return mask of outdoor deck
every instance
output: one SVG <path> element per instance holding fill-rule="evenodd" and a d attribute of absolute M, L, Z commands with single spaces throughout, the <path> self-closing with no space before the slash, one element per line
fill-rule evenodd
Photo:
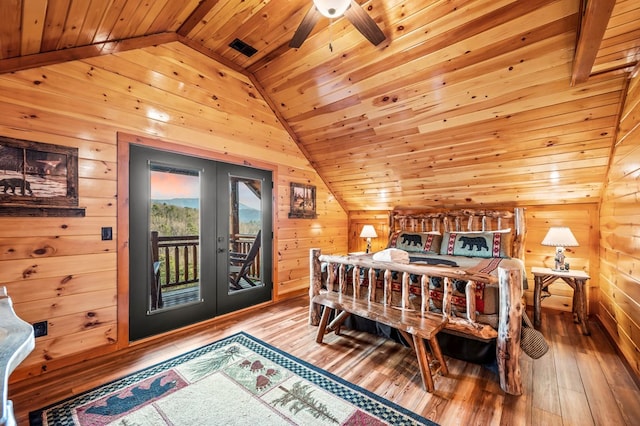
<path fill-rule="evenodd" d="M 173 307 L 178 305 L 197 301 L 201 298 L 199 290 L 200 277 L 199 272 L 199 235 L 168 237 L 159 236 L 156 231 L 152 232 L 151 247 L 155 276 L 155 280 L 152 286 L 152 298 L 151 303 L 152 309 L 161 309 Z M 239 253 L 248 253 L 255 239 L 256 235 L 242 235 L 238 234 L 233 237 L 233 249 Z M 258 256 L 248 271 L 248 275 L 259 287 L 260 256 Z M 254 287 L 242 278 L 239 283 L 240 289 L 229 285 L 229 292 L 240 291 Z"/>
<path fill-rule="evenodd" d="M 164 304 L 163 308 L 168 308 L 182 304 L 192 303 L 200 299 L 198 286 L 192 286 L 194 287 L 181 289 L 170 289 L 163 293 L 163 300 Z M 257 288 L 252 286 L 246 281 L 242 280 L 240 284 L 244 289 Z M 231 286 L 229 286 L 229 292 L 242 291 Z M 263 283 L 256 282 L 257 286 L 261 286 Z"/>

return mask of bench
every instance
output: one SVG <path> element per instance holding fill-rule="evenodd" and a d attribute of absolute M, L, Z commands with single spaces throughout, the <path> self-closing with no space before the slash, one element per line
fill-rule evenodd
<path fill-rule="evenodd" d="M 496 358 L 501 389 L 512 395 L 522 395 L 522 383 L 519 363 L 522 314 L 521 270 L 498 267 L 498 277 L 487 273 L 442 266 L 394 263 L 373 260 L 369 255 L 351 255 L 347 256 L 323 255 L 320 249 L 311 249 L 310 253 L 309 324 L 320 327 L 316 337 L 316 342 L 321 343 L 326 333 L 334 331 L 339 335 L 342 322 L 352 314 L 396 328 L 416 352 L 424 386 L 429 391 L 433 390 L 431 369 L 427 369 L 427 364 L 438 364 L 440 374 L 447 374 L 447 367 L 441 356 L 438 343 L 432 343 L 440 330 L 482 341 L 496 341 Z M 500 292 L 499 315 L 497 330 L 490 325 L 477 322 L 475 317 L 474 292 L 477 283 L 498 288 Z M 467 317 L 462 318 L 452 313 L 453 285 L 458 280 L 466 281 Z M 430 310 L 431 300 L 429 284 L 433 277 L 441 278 L 443 285 L 442 309 L 439 313 Z M 425 352 L 423 339 L 427 341 L 431 354 Z M 331 315 L 335 312 L 337 316 L 330 322 Z"/>
<path fill-rule="evenodd" d="M 447 322 L 446 318 L 441 315 L 428 313 L 421 315 L 414 311 L 400 309 L 375 302 L 359 299 L 337 292 L 327 292 L 316 295 L 311 301 L 324 307 L 317 334 L 316 341 L 322 343 L 325 333 L 333 331 L 339 335 L 342 322 L 351 314 L 369 319 L 397 329 L 412 348 L 416 354 L 424 388 L 429 392 L 433 392 L 434 388 L 433 375 L 439 372 L 443 375 L 448 375 L 448 369 L 436 337 L 438 332 L 443 329 Z M 334 320 L 329 324 L 329 320 L 334 312 L 339 312 Z M 423 339 L 428 342 L 430 353 L 426 350 Z"/>

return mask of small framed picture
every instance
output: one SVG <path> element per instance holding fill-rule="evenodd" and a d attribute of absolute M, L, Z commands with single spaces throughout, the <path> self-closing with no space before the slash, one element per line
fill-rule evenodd
<path fill-rule="evenodd" d="M 292 182 L 290 185 L 290 195 L 291 197 L 289 218 L 317 218 L 316 209 L 316 186 L 301 184 Z"/>
<path fill-rule="evenodd" d="M 84 216 L 84 209 L 78 208 L 78 152 L 77 148 L 68 147 L 4 137 L 0 137 L 0 216 Z"/>

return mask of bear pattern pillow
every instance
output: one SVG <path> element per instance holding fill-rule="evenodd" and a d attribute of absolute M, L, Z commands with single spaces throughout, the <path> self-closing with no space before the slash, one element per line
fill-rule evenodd
<path fill-rule="evenodd" d="M 397 248 L 409 252 L 432 253 L 437 254 L 441 246 L 442 236 L 438 233 L 401 231 L 397 231 L 392 234 L 387 248 Z"/>
<path fill-rule="evenodd" d="M 460 256 L 490 258 L 506 258 L 510 257 L 511 234 L 503 232 L 474 232 L 470 233 L 446 232 L 443 237 L 441 247 L 440 254 Z"/>

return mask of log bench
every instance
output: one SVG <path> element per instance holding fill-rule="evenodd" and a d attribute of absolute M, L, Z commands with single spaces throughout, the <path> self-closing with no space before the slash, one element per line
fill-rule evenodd
<path fill-rule="evenodd" d="M 438 366 L 441 374 L 449 374 L 435 336 L 441 330 L 483 341 L 494 339 L 496 343 L 496 358 L 501 389 L 512 395 L 522 395 L 522 386 L 520 366 L 520 339 L 522 316 L 522 275 L 519 269 L 498 268 L 498 277 L 488 274 L 441 266 L 391 263 L 372 260 L 370 256 L 351 256 L 322 255 L 321 249 L 311 249 L 310 253 L 309 324 L 320 327 L 315 338 L 321 344 L 325 334 L 334 330 L 339 335 L 341 325 L 349 315 L 357 315 L 396 328 L 416 353 L 424 387 L 429 391 L 433 391 L 433 378 L 430 366 Z M 474 283 L 499 287 L 499 317 L 497 330 L 486 324 L 476 322 L 474 312 Z M 468 318 L 461 318 L 453 315 L 451 309 L 452 290 L 453 282 L 458 279 L 468 281 L 466 288 Z M 442 313 L 430 312 L 429 281 L 431 277 L 440 277 L 443 281 L 444 293 Z M 410 282 L 417 279 L 421 303 L 416 306 L 411 302 Z M 393 287 L 393 275 L 400 277 L 400 291 Z M 382 288 L 377 287 L 377 276 L 383 279 Z M 424 339 L 429 343 L 430 355 L 426 350 Z M 330 322 L 331 315 L 335 312 L 337 316 Z"/>
<path fill-rule="evenodd" d="M 447 322 L 446 318 L 441 315 L 428 313 L 421 315 L 414 311 L 400 309 L 385 305 L 380 303 L 357 299 L 351 296 L 335 292 L 326 292 L 317 295 L 312 299 L 313 303 L 324 307 L 316 339 L 317 343 L 322 343 L 325 333 L 332 331 L 339 335 L 342 322 L 351 314 L 357 315 L 386 325 L 397 329 L 412 348 L 416 354 L 424 388 L 429 392 L 433 392 L 434 388 L 433 375 L 439 372 L 443 375 L 448 375 L 448 369 L 436 337 L 438 332 L 443 329 Z M 329 320 L 334 312 L 339 313 L 329 325 Z M 423 339 L 427 341 L 429 346 L 429 353 L 426 349 Z"/>

